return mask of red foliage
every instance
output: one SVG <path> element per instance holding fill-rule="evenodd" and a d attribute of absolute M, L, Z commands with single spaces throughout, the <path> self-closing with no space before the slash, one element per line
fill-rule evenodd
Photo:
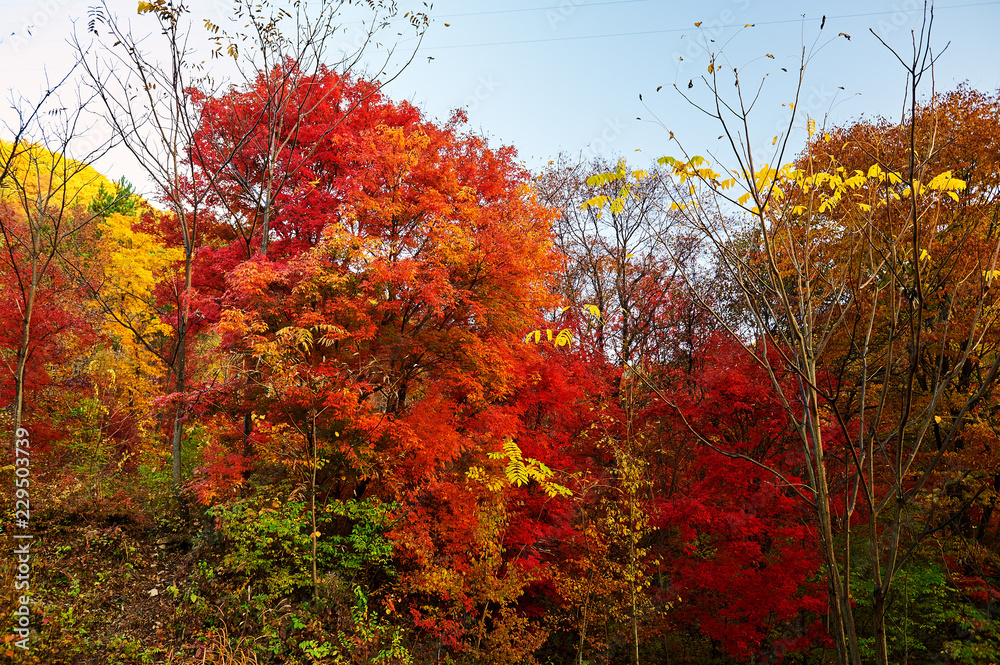
<path fill-rule="evenodd" d="M 675 437 L 670 444 L 684 448 L 673 452 L 677 467 L 671 470 L 672 484 L 664 487 L 656 506 L 656 526 L 669 533 L 676 544 L 665 555 L 663 569 L 672 581 L 671 593 L 680 598 L 674 617 L 682 624 L 697 625 L 702 634 L 718 642 L 733 657 L 744 661 L 765 647 L 795 650 L 807 646 L 806 634 L 788 635 L 781 632 L 801 616 L 809 624 L 826 610 L 826 589 L 818 580 L 820 562 L 806 502 L 788 485 L 800 484 L 801 452 L 796 436 L 787 429 L 783 407 L 767 387 L 771 379 L 733 342 L 726 339 L 701 342 L 699 369 L 682 384 L 687 387 L 673 397 L 692 428 L 716 447 L 717 451 L 686 436 Z M 781 477 L 747 460 L 728 457 L 718 451 L 746 455 L 780 473 Z M 687 428 L 668 408 L 664 413 L 681 432 Z"/>

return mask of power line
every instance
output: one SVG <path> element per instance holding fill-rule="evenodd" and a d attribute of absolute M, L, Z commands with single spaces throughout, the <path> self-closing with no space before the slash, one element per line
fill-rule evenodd
<path fill-rule="evenodd" d="M 623 5 L 651 1 L 649 0 L 607 0 L 607 1 L 588 3 L 565 3 L 558 5 L 554 5 L 509 9 L 443 14 L 435 14 L 430 17 L 436 19 L 468 17 L 502 14 L 572 9 L 572 10 L 611 5 Z M 10 9 L 17 7 L 33 7 L 37 5 L 37 1 L 27 1 L 15 3 L 7 3 L 5 8 Z M 398 16 L 390 19 L 395 22 L 409 22 L 405 18 Z M 362 21 L 350 21 L 342 24 L 362 24 Z"/>
<path fill-rule="evenodd" d="M 613 0 L 615 1 L 598 2 L 583 4 L 570 4 L 564 3 L 560 5 L 550 6 L 513 9 L 496 10 L 438 15 L 432 17 L 436 19 L 499 14 L 555 10 L 562 10 L 611 5 L 619 5 L 630 4 L 640 2 L 647 2 L 650 0 Z"/>
<path fill-rule="evenodd" d="M 683 32 L 690 31 L 692 27 L 644 31 L 547 38 L 480 43 L 422 47 L 422 51 L 514 45 L 595 39 L 643 36 Z M 841 19 L 889 15 L 898 13 L 898 9 L 893 11 L 873 12 L 837 15 L 828 15 L 826 19 Z M 801 18 L 766 21 L 757 21 L 752 24 L 757 26 L 820 21 L 820 18 Z M 970 3 L 935 7 L 939 10 L 1000 5 L 1000 0 L 995 0 L 988 2 Z M 743 28 L 746 23 L 712 26 L 719 28 Z M 623 2 L 604 4 L 625 4 Z"/>

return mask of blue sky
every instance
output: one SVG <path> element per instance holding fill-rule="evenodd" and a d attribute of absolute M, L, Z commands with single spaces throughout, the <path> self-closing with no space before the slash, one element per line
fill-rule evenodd
<path fill-rule="evenodd" d="M 686 93 L 688 81 L 694 80 L 693 96 L 704 101 L 706 88 L 698 81 L 710 63 L 702 45 L 723 46 L 732 65 L 747 72 L 743 81 L 750 88 L 766 73 L 765 93 L 753 116 L 759 139 L 768 146 L 787 110 L 780 105 L 791 100 L 802 49 L 824 44 L 808 66 L 801 109 L 836 123 L 878 114 L 898 117 L 905 83 L 904 70 L 868 30 L 873 27 L 892 47 L 911 52 L 910 31 L 919 26 L 923 5 L 915 0 L 888 2 L 770 2 L 762 0 L 716 0 L 698 3 L 645 0 L 594 2 L 587 0 L 520 0 L 495 13 L 501 3 L 437 0 L 433 9 L 441 16 L 426 36 L 421 52 L 435 59 L 418 58 L 393 86 L 398 95 L 414 100 L 433 115 L 443 116 L 451 106 L 468 105 L 470 125 L 506 143 L 513 143 L 531 167 L 543 163 L 561 150 L 574 154 L 619 153 L 638 160 L 637 147 L 647 159 L 674 151 L 667 130 L 674 132 L 692 152 L 705 152 L 717 146 L 718 128 L 673 90 L 676 82 Z M 1000 24 L 1000 3 L 940 3 L 936 6 L 933 44 L 937 50 L 952 42 L 936 66 L 935 81 L 938 90 L 949 89 L 963 81 L 983 90 L 996 91 L 1000 85 L 1000 59 L 995 53 L 996 29 Z"/>
<path fill-rule="evenodd" d="M 905 80 L 903 68 L 869 31 L 870 27 L 904 54 L 911 50 L 910 31 L 920 25 L 923 4 L 917 0 L 784 2 L 761 0 L 711 0 L 699 3 L 658 0 L 435 0 L 431 14 L 433 21 L 412 63 L 387 89 L 394 98 L 411 100 L 432 117 L 445 119 L 455 107 L 467 108 L 470 128 L 489 136 L 494 143 L 514 144 L 526 166 L 536 170 L 562 151 L 573 156 L 625 156 L 638 164 L 678 150 L 668 139 L 671 130 L 691 153 L 708 154 L 720 148 L 718 127 L 674 91 L 675 84 L 698 100 L 706 101 L 703 77 L 710 62 L 703 47 L 722 48 L 730 64 L 739 69 L 746 88 L 754 88 L 766 76 L 764 92 L 752 116 L 753 145 L 768 146 L 788 112 L 781 104 L 792 100 L 801 51 L 817 49 L 808 66 L 800 110 L 835 123 L 880 115 L 899 116 Z M 54 77 L 67 69 L 72 54 L 65 42 L 75 17 L 82 31 L 91 0 L 3 0 L 0 27 L 0 87 L 31 97 L 38 95 L 44 70 Z M 1000 58 L 996 54 L 1000 2 L 962 2 L 954 0 L 936 3 L 933 45 L 938 52 L 951 42 L 935 68 L 935 88 L 945 91 L 964 81 L 984 92 L 1000 89 Z M 139 176 L 124 154 L 115 153 L 97 165 L 111 175 Z M 136 1 L 110 0 L 112 10 L 134 19 L 136 31 L 154 29 L 148 17 L 135 17 Z M 224 19 L 226 0 L 192 0 L 194 15 Z M 405 34 L 399 53 L 417 45 Z M 795 144 L 800 144 L 806 119 L 801 118 Z"/>

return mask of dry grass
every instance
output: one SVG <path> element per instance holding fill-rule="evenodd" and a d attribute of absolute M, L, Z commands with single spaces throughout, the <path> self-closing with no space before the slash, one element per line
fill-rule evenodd
<path fill-rule="evenodd" d="M 226 629 L 222 629 L 214 634 L 210 644 L 203 655 L 201 661 L 202 665 L 259 665 L 257 655 L 247 643 L 247 638 L 239 638 L 234 642 Z"/>

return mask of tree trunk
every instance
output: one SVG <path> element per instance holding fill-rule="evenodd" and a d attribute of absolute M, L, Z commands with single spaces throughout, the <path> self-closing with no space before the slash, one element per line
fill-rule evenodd
<path fill-rule="evenodd" d="M 817 395 L 811 390 L 808 398 L 811 412 L 806 425 L 809 429 L 812 442 L 812 448 L 809 453 L 815 466 L 815 477 L 816 507 L 823 559 L 828 571 L 830 599 L 829 603 L 833 616 L 832 632 L 837 648 L 839 662 L 843 665 L 860 665 L 861 661 L 858 641 L 853 613 L 844 580 L 851 572 L 847 570 L 842 578 L 839 563 L 834 545 L 834 534 L 830 504 L 831 499 L 829 491 L 819 418 Z M 812 370 L 810 379 L 816 375 Z"/>
<path fill-rule="evenodd" d="M 186 249 L 185 266 L 185 287 L 179 304 L 181 309 L 177 332 L 178 337 L 175 364 L 175 375 L 176 379 L 175 392 L 181 395 L 186 389 L 186 341 L 190 311 L 188 301 L 192 280 L 193 252 L 190 247 Z M 172 458 L 173 464 L 172 481 L 175 494 L 179 495 L 181 478 L 182 441 L 183 429 L 182 420 L 184 413 L 184 408 L 182 404 L 178 404 L 175 411 L 172 435 Z"/>
<path fill-rule="evenodd" d="M 31 326 L 34 304 L 39 279 L 37 268 L 33 260 L 32 271 L 32 277 L 26 300 L 24 313 L 22 317 L 22 338 L 18 353 L 15 379 L 14 432 L 16 432 L 21 428 L 23 419 L 25 371 L 31 336 Z"/>

